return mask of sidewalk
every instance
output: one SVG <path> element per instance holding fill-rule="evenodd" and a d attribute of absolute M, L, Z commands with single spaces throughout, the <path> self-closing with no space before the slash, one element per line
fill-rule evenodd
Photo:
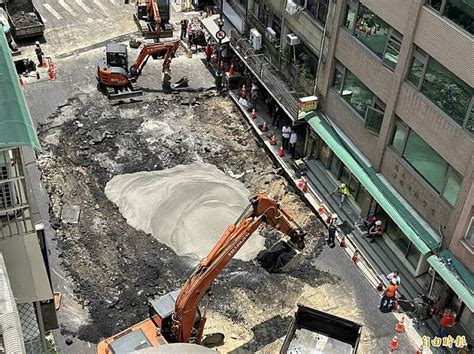
<path fill-rule="evenodd" d="M 347 277 L 347 273 L 358 269 L 368 282 L 375 288 L 381 281 L 379 274 L 369 259 L 363 256 L 365 249 L 360 248 L 358 244 L 353 241 L 355 229 L 354 222 L 358 217 L 347 203 L 343 206 L 342 210 L 337 207 L 337 201 L 329 196 L 336 184 L 328 191 L 322 194 L 315 182 L 316 178 L 312 167 L 308 166 L 308 193 L 300 193 L 316 215 L 326 224 L 327 216 L 333 213 L 338 213 L 342 222 L 337 235 L 339 242 L 342 237 L 346 237 L 347 247 L 343 248 L 338 247 L 334 249 L 325 248 L 321 260 L 317 259 L 317 264 L 322 260 L 322 265 L 326 267 L 335 261 L 340 268 L 342 263 L 335 253 L 345 253 L 347 257 L 352 258 L 356 249 L 363 252 L 357 263 L 343 262 L 348 265 L 342 267 L 340 276 L 352 282 L 352 277 Z M 278 156 L 278 151 L 281 144 L 281 130 L 271 127 L 272 119 L 267 112 L 264 104 L 260 103 L 257 113 L 257 119 L 252 119 L 250 113 L 238 103 L 238 92 L 230 91 L 230 96 L 245 116 L 256 134 L 260 139 L 272 159 L 278 163 L 285 172 L 290 182 L 297 188 L 299 177 L 295 171 L 293 160 L 287 152 L 283 157 Z M 412 321 L 405 316 L 406 334 L 412 345 L 416 347 L 421 344 L 421 336 L 412 325 Z M 378 303 L 367 303 L 367 299 L 360 299 L 369 312 L 369 321 L 380 319 L 382 315 L 378 309 Z M 273 134 L 277 136 L 278 145 L 271 145 L 269 137 Z M 360 284 L 353 284 L 356 288 L 361 287 L 361 294 L 368 287 L 361 280 Z M 259 128 L 265 121 L 269 128 L 269 132 L 261 132 Z M 399 319 L 404 315 L 399 313 L 393 313 L 395 318 Z M 344 236 L 341 230 L 352 231 Z M 378 243 L 370 244 L 363 237 L 364 242 L 371 246 Z M 425 349 L 423 353 L 430 353 L 430 349 Z M 386 316 L 384 322 L 391 322 Z M 387 325 L 380 323 L 374 327 Z M 299 136 L 300 145 L 303 139 Z M 409 283 L 407 278 L 404 283 Z M 327 204 L 322 198 L 329 202 Z"/>

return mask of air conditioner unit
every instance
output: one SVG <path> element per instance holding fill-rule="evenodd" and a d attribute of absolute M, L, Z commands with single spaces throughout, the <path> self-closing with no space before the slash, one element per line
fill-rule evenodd
<path fill-rule="evenodd" d="M 273 42 L 277 41 L 277 39 L 276 32 L 271 27 L 267 27 L 266 30 L 266 35 L 269 41 L 273 43 Z"/>
<path fill-rule="evenodd" d="M 258 30 L 254 28 L 255 29 L 251 29 L 250 34 L 250 41 L 253 48 L 253 49 L 258 50 L 260 50 L 262 45 L 262 36 L 258 31 Z"/>
<path fill-rule="evenodd" d="M 291 46 L 294 46 L 300 43 L 300 39 L 295 35 L 291 33 L 292 34 L 287 34 L 287 44 Z"/>
<path fill-rule="evenodd" d="M 291 16 L 295 15 L 298 11 L 300 7 L 295 3 L 291 0 L 288 0 L 287 3 L 286 8 L 286 12 Z"/>

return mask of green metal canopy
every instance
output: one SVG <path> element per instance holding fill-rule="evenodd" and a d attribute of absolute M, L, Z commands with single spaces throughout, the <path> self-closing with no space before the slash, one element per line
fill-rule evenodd
<path fill-rule="evenodd" d="M 446 250 L 437 255 L 433 255 L 427 259 L 429 263 L 466 305 L 474 313 L 474 277 L 452 253 Z"/>
<path fill-rule="evenodd" d="M 407 202 L 401 199 L 392 192 L 374 168 L 366 165 L 345 141 L 341 137 L 326 119 L 319 112 L 315 112 L 307 115 L 306 119 L 310 125 L 316 132 L 333 151 L 336 155 L 349 169 L 377 202 L 423 255 L 428 253 L 438 247 L 439 243 L 428 229 L 418 221 L 412 211 L 407 208 Z"/>
<path fill-rule="evenodd" d="M 17 73 L 11 56 L 9 47 L 4 33 L 0 30 L 0 149 L 23 146 L 29 146 L 36 149 L 41 149 L 35 129 L 22 91 L 20 87 Z"/>

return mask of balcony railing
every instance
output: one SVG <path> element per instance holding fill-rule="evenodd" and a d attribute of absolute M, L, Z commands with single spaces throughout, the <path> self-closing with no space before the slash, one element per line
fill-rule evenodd
<path fill-rule="evenodd" d="M 248 39 L 243 36 L 235 30 L 230 30 L 230 45 L 243 62 L 247 65 L 254 75 L 259 79 L 267 90 L 280 105 L 283 110 L 293 121 L 297 121 L 298 109 L 298 101 L 289 87 L 281 77 L 279 71 L 271 62 L 267 56 L 256 52 L 250 44 Z"/>
<path fill-rule="evenodd" d="M 26 193 L 26 183 L 19 149 L 5 149 L 0 151 L 0 238 L 4 238 L 19 235 L 33 231 L 30 210 Z"/>

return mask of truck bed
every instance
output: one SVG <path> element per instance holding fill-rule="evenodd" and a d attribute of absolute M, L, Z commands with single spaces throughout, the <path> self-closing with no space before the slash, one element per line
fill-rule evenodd
<path fill-rule="evenodd" d="M 360 339 L 362 326 L 354 322 L 298 304 L 298 309 L 288 331 L 282 348 L 280 354 L 290 354 L 296 353 L 300 354 L 321 353 L 356 353 Z"/>
<path fill-rule="evenodd" d="M 24 38 L 42 35 L 44 31 L 44 23 L 40 15 L 34 6 L 31 0 L 27 1 L 21 0 L 23 1 L 6 2 L 6 8 L 13 31 L 12 32 L 15 38 Z"/>

